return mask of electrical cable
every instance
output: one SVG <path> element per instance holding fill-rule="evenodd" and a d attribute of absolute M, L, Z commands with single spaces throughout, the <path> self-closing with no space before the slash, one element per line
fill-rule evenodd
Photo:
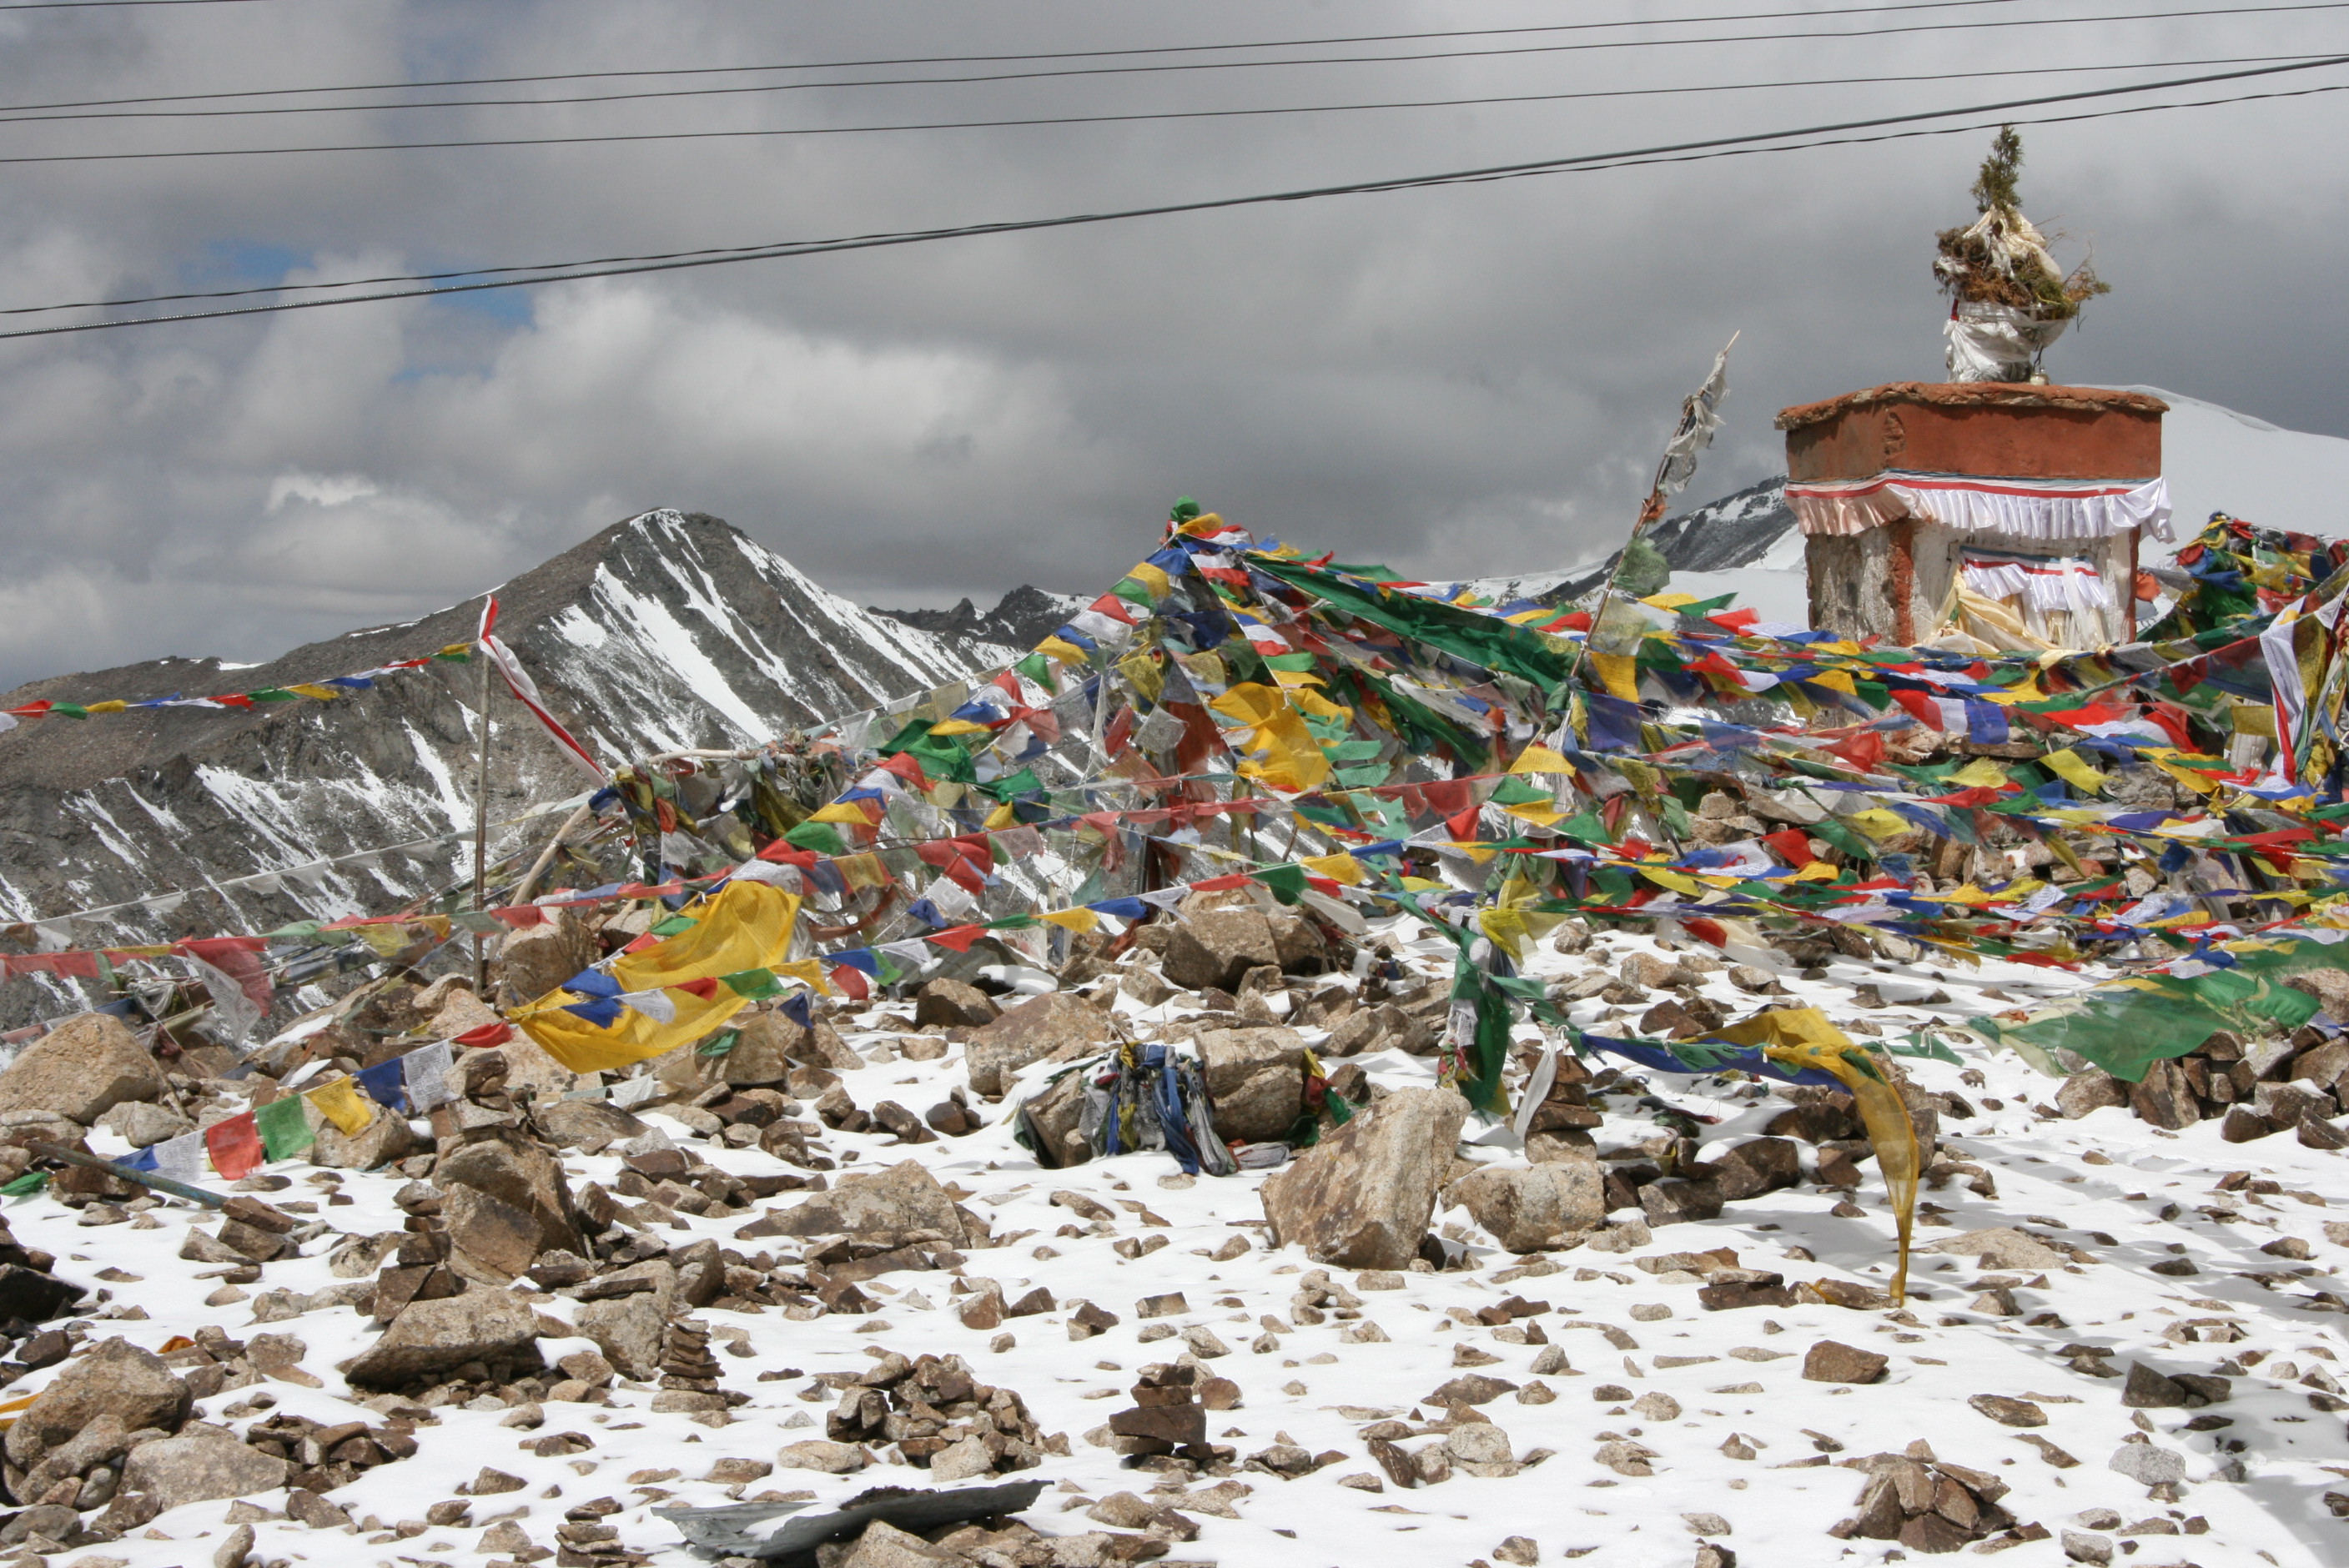
<path fill-rule="evenodd" d="M 1467 107 L 1606 98 L 1715 92 L 1766 88 L 1859 85 L 2136 69 L 2155 69 L 2312 58 L 2317 51 L 2291 54 L 2137 63 L 2129 65 L 2018 67 L 2003 70 L 1816 78 L 1775 82 L 1536 93 L 1317 106 L 1197 109 L 799 128 L 757 128 L 738 131 L 687 132 L 482 141 L 405 142 L 309 148 L 239 149 L 218 152 L 197 150 L 171 154 L 185 157 L 220 156 L 231 153 L 347 151 L 669 139 L 699 136 L 812 136 L 1204 119 L 1402 108 Z M 350 112 L 388 112 L 451 108 L 555 107 L 778 91 L 780 86 L 687 89 L 571 98 L 446 100 L 414 103 L 22 115 L 0 111 L 0 125 Z"/>
<path fill-rule="evenodd" d="M 1996 124 L 1912 129 L 1875 136 L 1839 136 L 1833 134 L 1895 126 L 2348 65 L 2349 54 L 2314 61 L 1943 109 L 1919 111 L 1779 131 L 1747 133 L 1614 152 L 1574 155 L 1474 169 L 1036 219 L 1007 221 L 806 242 L 781 242 L 618 265 L 581 264 L 552 274 L 351 295 L 0 332 L 2 340 L 458 294 L 1362 194 L 1490 182 L 1546 173 L 1579 172 L 1996 129 Z M 2002 123 L 2024 126 L 2070 123 L 2123 116 L 2348 91 L 2349 83 L 2026 119 L 2007 118 Z"/>
<path fill-rule="evenodd" d="M 935 64 L 968 64 L 1321 46 L 1599 29 L 1904 12 L 2018 4 L 2023 0 L 1905 0 L 1899 3 L 1784 12 L 1753 12 L 1629 21 L 1231 43 L 1010 54 L 910 57 L 765 65 L 652 68 L 458 78 L 141 97 L 0 107 L 0 114 L 40 108 L 60 108 L 334 92 L 393 91 L 436 88 L 528 84 L 537 82 L 877 67 Z"/>
<path fill-rule="evenodd" d="M 497 140 L 368 144 L 337 147 L 89 155 L 100 159 L 137 159 L 151 157 L 245 156 L 264 153 L 378 150 L 656 140 L 834 136 L 940 130 L 1037 128 L 1470 107 L 1489 107 L 1610 98 L 2075 74 L 2313 60 L 2330 57 L 2298 54 L 2135 63 L 2129 65 L 2021 67 L 2001 70 L 1795 79 L 1777 81 L 1348 103 L 911 122 L 879 125 L 829 126 Z M 216 294 L 151 296 L 148 299 L 90 303 L 133 304 L 181 298 L 225 297 L 248 291 L 222 291 Z M 0 163 L 79 160 L 78 154 L 53 159 L 0 157 Z M 0 309 L 0 316 L 25 311 Z"/>
<path fill-rule="evenodd" d="M 1407 63 L 1731 43 L 1866 38 L 1926 33 L 2349 9 L 2349 0 L 2293 0 L 2279 4 L 2059 17 L 2028 17 L 1990 21 L 1915 24 L 1877 28 L 1722 35 L 1693 38 L 1628 39 L 1584 43 L 1526 45 L 1497 49 L 1424 51 L 1417 54 L 1322 57 L 1296 59 L 1184 62 L 823 82 L 798 82 L 552 98 L 171 111 L 152 116 L 277 114 L 417 108 L 506 107 L 621 101 L 627 99 L 884 87 L 991 84 L 1008 81 L 1340 65 Z M 95 102 L 0 108 L 18 124 L 93 118 L 148 118 L 139 114 L 88 116 L 35 114 L 35 109 L 104 107 Z M 818 68 L 780 66 L 698 68 L 740 71 Z M 399 89 L 394 86 L 381 88 L 267 89 L 275 92 Z M 569 77 L 482 78 L 473 86 L 502 80 L 575 79 Z M 348 148 L 231 150 L 355 150 Z M 421 146 L 478 145 L 474 143 L 428 143 Z M 106 102 L 175 101 L 127 99 Z M 1606 24 L 1617 27 L 1641 24 Z"/>

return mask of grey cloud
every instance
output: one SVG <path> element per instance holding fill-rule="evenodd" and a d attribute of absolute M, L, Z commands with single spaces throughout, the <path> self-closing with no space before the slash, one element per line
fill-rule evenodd
<path fill-rule="evenodd" d="M 1532 569 L 1601 553 L 1629 521 L 1678 400 L 1736 329 L 1728 425 L 1686 500 L 1731 490 L 1774 469 L 1775 408 L 1875 381 L 1938 376 L 1940 301 L 1927 272 L 1932 230 L 1959 220 L 1983 137 L 1965 136 L 1293 205 L 411 304 L 0 345 L 0 680 L 183 651 L 251 659 L 359 622 L 415 615 L 560 551 L 617 516 L 657 503 L 719 513 L 864 602 L 946 603 L 1027 582 L 1090 592 L 1148 548 L 1167 501 L 1186 492 L 1262 531 L 1430 575 Z M 0 169 L 0 303 L 813 236 L 1088 209 L 1609 148 L 2059 89 L 2087 78 L 2033 77 L 1422 112 L 802 139 Z M 557 6 L 197 7 L 0 21 L 4 101 L 445 74 L 1014 49 L 1549 22 L 1554 6 L 1207 5 L 1153 17 L 1063 3 L 950 12 L 883 3 L 829 12 L 649 0 L 577 0 Z M 2164 385 L 2300 428 L 2349 433 L 2333 264 L 2349 211 L 2322 147 L 2341 139 L 2337 97 L 2029 130 L 2031 211 L 2089 245 L 2117 289 L 2050 358 L 2064 379 Z M 0 127 L 0 151 L 872 120 L 1040 110 L 1085 112 L 2261 54 L 2326 43 L 2323 20 L 2211 18 L 2167 24 L 1244 73 L 304 120 Z"/>

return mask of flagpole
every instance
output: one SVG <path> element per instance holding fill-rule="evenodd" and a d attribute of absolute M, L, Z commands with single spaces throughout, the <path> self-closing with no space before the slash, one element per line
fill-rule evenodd
<path fill-rule="evenodd" d="M 1705 401 L 1709 390 L 1716 402 L 1723 389 L 1719 383 L 1728 355 L 1743 331 L 1736 331 L 1718 356 L 1707 386 L 1683 402 L 1681 419 L 1657 466 L 1651 489 L 1630 534 L 1609 572 L 1598 605 L 1568 676 L 1568 686 L 1579 678 L 1612 601 L 1623 567 L 1628 563 L 1630 544 L 1638 541 L 1648 528 L 1662 517 L 1668 495 L 1683 486 L 1695 466 L 1695 452 L 1710 440 L 1711 431 L 1703 423 L 1711 416 L 1712 403 Z M 1671 470 L 1675 456 L 1684 459 L 1687 468 L 1675 483 Z"/>
<path fill-rule="evenodd" d="M 486 647 L 488 619 L 485 615 L 482 643 L 476 651 L 481 665 L 479 691 L 480 734 L 477 745 L 477 777 L 473 856 L 473 908 L 477 913 L 486 909 L 486 845 L 490 767 L 491 673 L 492 662 Z M 475 995 L 484 1002 L 488 1001 L 487 954 L 484 936 L 478 931 L 473 933 Z"/>

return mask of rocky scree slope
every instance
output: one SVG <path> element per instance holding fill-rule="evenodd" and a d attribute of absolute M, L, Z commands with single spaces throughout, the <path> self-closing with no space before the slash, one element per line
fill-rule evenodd
<path fill-rule="evenodd" d="M 1081 943 L 1035 996 L 948 981 L 798 1021 L 762 1004 L 722 1056 L 688 1047 L 612 1077 L 566 1074 L 523 1041 L 458 1054 L 455 1104 L 429 1121 L 389 1114 L 243 1180 L 228 1212 L 199 1211 L 75 1170 L 11 1208 L 16 1290 L 0 1381 L 36 1398 L 0 1449 L 16 1511 L 0 1543 L 83 1568 L 249 1568 L 283 1560 L 574 1565 L 697 1562 L 660 1507 L 803 1501 L 821 1513 L 882 1486 L 1048 1485 L 1019 1518 L 905 1530 L 880 1522 L 825 1547 L 821 1568 L 1603 1561 L 1676 1568 L 2000 1551 L 2010 1563 L 2331 1563 L 2349 1522 L 2338 1340 L 2338 1150 L 2120 1106 L 2087 1075 L 2059 1090 L 2005 1054 L 1907 1064 L 1927 1178 L 1908 1304 L 1889 1301 L 1890 1220 L 1849 1101 L 1836 1091 L 1601 1067 L 1560 1072 L 1520 1148 L 1493 1140 L 1435 1076 L 1453 944 L 1406 917 L 1343 936 L 1221 893 L 1111 943 Z M 1858 930 L 1793 934 L 1730 964 L 1708 950 L 1570 921 L 1526 965 L 1594 1031 L 1670 1035 L 1786 1002 L 1820 1006 L 1857 1034 L 1897 1034 L 2071 988 L 2076 976 L 1988 959 L 1973 967 Z M 406 1041 L 335 1026 L 271 1046 L 240 1081 L 152 1062 L 111 1018 L 78 1019 L 0 1074 L 0 1178 L 40 1163 L 29 1139 L 116 1153 L 492 1016 L 459 983 L 381 999 L 415 1026 Z M 1196 1050 L 1226 1137 L 1259 1142 L 1299 1110 L 1309 1048 L 1359 1112 L 1277 1169 L 1191 1177 L 1163 1153 L 1099 1156 L 1055 1110 L 1058 1075 L 1120 1034 Z M 503 964 L 576 962 L 561 926 L 520 933 Z M 1010 1136 L 1023 1099 L 1040 1108 L 1049 1170 Z M 2285 1070 L 2307 1079 L 2340 1065 L 2310 1046 Z M 1529 1031 L 1508 1068 L 1514 1094 L 1538 1057 Z M 2302 1129 L 2341 1113 L 2302 1094 Z"/>

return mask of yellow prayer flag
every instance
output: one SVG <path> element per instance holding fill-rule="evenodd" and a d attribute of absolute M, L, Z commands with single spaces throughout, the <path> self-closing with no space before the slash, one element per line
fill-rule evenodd
<path fill-rule="evenodd" d="M 823 806 L 807 820 L 817 822 L 850 824 L 860 827 L 868 827 L 873 825 L 861 802 L 837 801 Z"/>
<path fill-rule="evenodd" d="M 1509 769 L 1510 773 L 1519 774 L 1538 772 L 1573 776 L 1576 771 L 1572 763 L 1563 756 L 1546 745 L 1535 742 L 1525 748 Z"/>
<path fill-rule="evenodd" d="M 511 1021 L 574 1073 L 612 1069 L 663 1054 L 709 1034 L 745 1005 L 745 999 L 722 984 L 708 997 L 675 988 L 686 983 L 757 969 L 777 968 L 789 948 L 800 905 L 799 898 L 771 883 L 735 879 L 692 911 L 697 922 L 691 928 L 612 963 L 612 975 L 624 991 L 665 990 L 675 1015 L 667 1023 L 625 1006 L 608 1026 L 568 1010 L 580 1000 L 561 987 L 509 1013 Z"/>
<path fill-rule="evenodd" d="M 354 1078 L 344 1077 L 308 1092 L 305 1097 L 310 1104 L 346 1136 L 354 1136 L 365 1130 L 374 1119 L 374 1109 L 357 1093 Z"/>
<path fill-rule="evenodd" d="M 1164 686 L 1164 672 L 1147 648 L 1139 651 L 1118 662 L 1116 667 L 1136 691 L 1154 704 L 1158 701 Z"/>
<path fill-rule="evenodd" d="M 1171 580 L 1164 570 L 1146 561 L 1134 566 L 1126 575 L 1145 587 L 1154 600 L 1164 598 L 1171 590 Z"/>
<path fill-rule="evenodd" d="M 1320 787 L 1330 778 L 1331 766 L 1289 699 L 1278 688 L 1251 682 L 1238 684 L 1209 703 L 1215 711 L 1250 727 L 1243 745 L 1252 757 L 1239 764 L 1239 772 L 1286 792 L 1299 793 Z M 1299 693 L 1300 707 L 1312 694 Z"/>
<path fill-rule="evenodd" d="M 1080 934 L 1090 933 L 1099 926 L 1099 917 L 1095 912 L 1088 908 L 1081 907 L 1040 913 L 1040 918 L 1047 923 Z"/>
<path fill-rule="evenodd" d="M 1695 880 L 1679 872 L 1641 865 L 1636 868 L 1640 874 L 1661 886 L 1691 897 L 1701 896 L 1704 890 Z"/>
<path fill-rule="evenodd" d="M 1904 1299 L 1920 1162 L 1914 1127 L 1901 1097 L 1884 1074 L 1889 1069 L 1869 1072 L 1848 1057 L 1854 1043 L 1815 1007 L 1764 1012 L 1718 1032 L 1720 1037 L 1735 1044 L 1761 1047 L 1774 1062 L 1827 1072 L 1852 1092 L 1894 1208 L 1899 1255 L 1890 1292 L 1896 1303 Z"/>
<path fill-rule="evenodd" d="M 1990 758 L 1979 758 L 1949 776 L 1945 782 L 1965 788 L 1993 788 L 2009 782 L 2007 771 Z"/>
<path fill-rule="evenodd" d="M 987 725 L 971 720 L 948 717 L 938 721 L 932 725 L 930 731 L 931 736 L 951 736 L 988 732 Z"/>
<path fill-rule="evenodd" d="M 769 966 L 781 978 L 798 981 L 822 995 L 830 995 L 832 989 L 825 976 L 825 967 L 819 959 L 803 959 L 794 961 L 776 963 Z"/>
<path fill-rule="evenodd" d="M 1897 814 L 1884 808 L 1870 808 L 1843 819 L 1851 826 L 1857 828 L 1873 840 L 1880 841 L 1900 833 L 1911 830 L 1911 825 Z"/>
<path fill-rule="evenodd" d="M 2092 766 L 2074 748 L 2067 748 L 2044 755 L 2043 762 L 2071 786 L 2085 795 L 2093 795 L 2102 790 L 2108 781 L 2107 776 Z"/>
<path fill-rule="evenodd" d="M 1853 696 L 1858 696 L 1851 675 L 1847 671 L 1834 668 L 1805 678 L 1811 684 Z"/>
<path fill-rule="evenodd" d="M 1477 917 L 1479 926 L 1485 935 L 1516 960 L 1522 960 L 1529 934 L 1523 913 L 1514 908 L 1494 907 L 1480 911 Z"/>
<path fill-rule="evenodd" d="M 315 683 L 303 683 L 288 686 L 285 689 L 299 695 L 319 700 L 333 700 L 341 695 L 336 688 Z"/>
<path fill-rule="evenodd" d="M 1049 635 L 1037 645 L 1035 651 L 1045 655 L 1064 665 L 1080 665 L 1087 663 L 1084 651 L 1055 635 Z"/>
<path fill-rule="evenodd" d="M 1594 650 L 1589 655 L 1590 663 L 1597 668 L 1602 683 L 1609 695 L 1624 700 L 1635 702 L 1639 700 L 1635 655 L 1606 653 Z"/>
<path fill-rule="evenodd" d="M 869 852 L 835 858 L 833 863 L 849 887 L 860 891 L 890 885 L 893 880 L 885 864 L 878 855 Z"/>
<path fill-rule="evenodd" d="M 1008 801 L 999 803 L 989 812 L 983 823 L 984 829 L 990 831 L 1012 827 L 1018 825 L 1018 818 L 1012 803 Z"/>
<path fill-rule="evenodd" d="M 110 699 L 85 706 L 85 714 L 115 713 L 126 711 L 128 707 L 127 702 L 121 699 Z"/>
<path fill-rule="evenodd" d="M 2156 766 L 2178 782 L 2198 793 L 2207 796 L 2215 794 L 2219 788 L 2218 784 L 2203 773 L 2173 763 L 2157 757 L 2153 758 Z"/>
<path fill-rule="evenodd" d="M 1313 873 L 1347 885 L 1359 885 L 1368 879 L 1361 863 L 1350 852 L 1340 851 L 1330 855 L 1301 858 L 1299 862 Z"/>

